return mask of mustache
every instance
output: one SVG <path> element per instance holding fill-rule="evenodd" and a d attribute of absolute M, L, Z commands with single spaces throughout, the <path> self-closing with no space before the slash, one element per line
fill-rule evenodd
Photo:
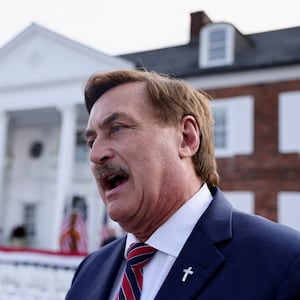
<path fill-rule="evenodd" d="M 98 165 L 96 168 L 96 174 L 95 174 L 97 179 L 102 179 L 112 174 L 117 174 L 121 176 L 128 177 L 129 177 L 130 173 L 129 169 L 127 166 L 123 165 L 119 165 L 108 163 L 107 163 L 103 165 Z"/>

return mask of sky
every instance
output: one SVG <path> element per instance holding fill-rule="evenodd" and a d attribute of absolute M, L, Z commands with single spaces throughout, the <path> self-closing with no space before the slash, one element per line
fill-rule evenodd
<path fill-rule="evenodd" d="M 0 48 L 33 22 L 45 27 L 50 30 L 107 54 L 116 55 L 184 44 L 189 41 L 190 13 L 203 10 L 215 22 L 225 21 L 233 24 L 240 31 L 245 34 L 273 30 L 290 27 L 300 26 L 299 5 L 299 0 L 287 0 L 283 1 L 259 0 L 244 1 L 236 0 L 109 0 L 0 0 Z"/>

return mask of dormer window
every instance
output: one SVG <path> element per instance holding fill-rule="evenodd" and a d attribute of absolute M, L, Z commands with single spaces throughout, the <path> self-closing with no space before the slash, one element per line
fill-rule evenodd
<path fill-rule="evenodd" d="M 217 60 L 224 59 L 226 56 L 226 34 L 225 30 L 221 28 L 221 29 L 212 30 L 208 37 L 209 39 L 208 59 L 211 61 L 215 61 Z"/>
<path fill-rule="evenodd" d="M 202 68 L 214 67 L 219 66 L 229 65 L 233 63 L 234 57 L 234 30 L 233 26 L 227 23 L 210 23 L 203 28 L 200 33 L 200 37 L 199 42 L 200 42 L 199 51 L 199 66 Z"/>

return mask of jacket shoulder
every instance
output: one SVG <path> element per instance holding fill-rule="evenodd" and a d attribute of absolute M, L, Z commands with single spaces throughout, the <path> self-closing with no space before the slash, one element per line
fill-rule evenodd
<path fill-rule="evenodd" d="M 235 227 L 235 233 L 246 237 L 250 240 L 253 238 L 257 241 L 264 241 L 264 243 L 275 244 L 278 246 L 282 244 L 285 247 L 289 246 L 296 249 L 300 251 L 300 232 L 287 226 L 277 223 L 260 216 L 256 215 L 252 215 L 243 213 L 239 211 L 233 210 L 232 219 L 233 231 Z M 236 229 L 239 228 L 239 230 Z"/>
<path fill-rule="evenodd" d="M 110 292 L 111 287 L 122 263 L 124 256 L 125 238 L 123 237 L 110 243 L 98 250 L 88 255 L 79 265 L 74 275 L 71 286 L 66 297 L 66 300 L 70 299 L 74 300 L 89 299 L 99 299 L 99 294 L 101 299 L 107 298 Z"/>
<path fill-rule="evenodd" d="M 125 238 L 121 238 L 116 240 L 93 252 L 86 257 L 84 259 L 80 264 L 77 269 L 74 276 L 73 281 L 77 279 L 76 278 L 79 274 L 88 272 L 92 272 L 96 267 L 99 271 L 103 265 L 105 263 L 112 257 L 119 257 L 125 244 Z"/>

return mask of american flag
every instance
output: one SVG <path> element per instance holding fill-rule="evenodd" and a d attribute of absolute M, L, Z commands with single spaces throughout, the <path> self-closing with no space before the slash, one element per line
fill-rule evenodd
<path fill-rule="evenodd" d="M 85 254 L 88 252 L 88 248 L 87 244 L 88 244 L 87 236 L 86 221 L 82 213 L 78 211 L 72 211 L 70 212 L 66 212 L 64 216 L 61 228 L 60 243 L 60 250 L 65 253 L 74 253 Z"/>

